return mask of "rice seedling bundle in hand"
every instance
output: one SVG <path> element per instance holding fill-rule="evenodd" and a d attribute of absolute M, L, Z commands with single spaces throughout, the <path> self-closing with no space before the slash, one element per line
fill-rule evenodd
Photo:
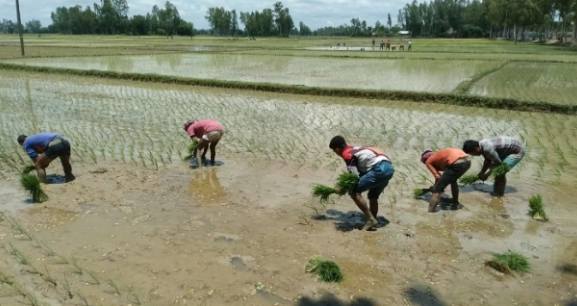
<path fill-rule="evenodd" d="M 509 274 L 513 271 L 518 272 L 530 272 L 530 265 L 526 257 L 520 254 L 510 251 L 500 254 L 493 254 L 493 259 L 485 263 L 489 266 L 501 272 Z"/>
<path fill-rule="evenodd" d="M 28 191 L 30 194 L 34 203 L 41 203 L 48 200 L 48 196 L 44 193 L 41 187 L 39 179 L 35 175 L 31 174 L 21 174 L 21 183 L 24 189 Z"/>
<path fill-rule="evenodd" d="M 313 186 L 313 196 L 318 197 L 319 197 L 321 203 L 325 203 L 328 202 L 329 196 L 332 194 L 336 194 L 337 190 L 335 188 L 320 184 Z"/>
<path fill-rule="evenodd" d="M 508 165 L 504 163 L 501 163 L 501 164 L 493 169 L 491 173 L 492 176 L 495 177 L 503 175 L 505 175 L 510 169 Z"/>
<path fill-rule="evenodd" d="M 541 195 L 537 194 L 538 195 L 533 195 L 529 200 L 529 215 L 533 218 L 539 218 L 544 221 L 548 221 L 548 219 L 543 206 L 543 201 Z"/>
<path fill-rule="evenodd" d="M 187 149 L 187 153 L 186 154 L 183 158 L 184 161 L 190 160 L 193 156 L 194 151 L 197 147 L 198 146 L 198 142 L 195 140 L 194 140 L 188 145 Z"/>
<path fill-rule="evenodd" d="M 337 179 L 336 188 L 340 196 L 348 193 L 353 190 L 357 185 L 359 180 L 359 176 L 357 174 L 349 172 L 342 172 Z"/>
<path fill-rule="evenodd" d="M 321 257 L 315 257 L 310 259 L 305 268 L 306 273 L 312 273 L 317 274 L 322 281 L 327 282 L 338 282 L 342 281 L 343 277 L 342 273 L 339 266 L 335 262 L 325 259 Z"/>
<path fill-rule="evenodd" d="M 427 192 L 431 191 L 431 188 L 424 189 L 422 188 L 415 188 L 413 192 L 414 198 L 417 199 L 418 199 L 427 193 Z"/>
<path fill-rule="evenodd" d="M 24 167 L 21 173 L 23 175 L 24 175 L 28 174 L 36 169 L 37 168 L 33 165 L 29 165 L 25 167 Z"/>
<path fill-rule="evenodd" d="M 476 175 L 464 175 L 459 179 L 459 183 L 460 183 L 463 185 L 470 185 L 478 181 L 479 179 L 480 178 Z"/>

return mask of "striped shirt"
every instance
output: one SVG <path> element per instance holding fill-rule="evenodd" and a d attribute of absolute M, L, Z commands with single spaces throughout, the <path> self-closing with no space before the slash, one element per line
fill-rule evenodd
<path fill-rule="evenodd" d="M 362 175 L 366 173 L 370 170 L 377 164 L 385 160 L 390 162 L 390 159 L 382 152 L 375 148 L 365 147 L 359 147 L 347 146 L 343 151 L 341 156 L 344 160 L 348 168 L 355 167 L 357 168 L 358 172 Z"/>
<path fill-rule="evenodd" d="M 502 136 L 503 137 L 498 137 L 480 140 L 479 144 L 481 148 L 482 154 L 485 158 L 495 164 L 499 164 L 509 155 L 516 154 L 520 154 L 524 151 L 522 142 L 517 139 L 512 137 Z"/>

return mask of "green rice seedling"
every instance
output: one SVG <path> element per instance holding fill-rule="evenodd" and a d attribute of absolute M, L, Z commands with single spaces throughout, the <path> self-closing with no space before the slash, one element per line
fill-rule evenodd
<path fill-rule="evenodd" d="M 515 272 L 530 272 L 530 265 L 526 257 L 510 250 L 508 252 L 500 254 L 493 254 L 493 259 L 485 263 L 489 266 L 503 273 L 510 274 L 514 271 Z"/>
<path fill-rule="evenodd" d="M 198 144 L 199 143 L 195 140 L 194 140 L 188 145 L 187 149 L 187 153 L 186 154 L 183 158 L 184 161 L 190 160 L 193 156 L 193 153 L 196 148 L 197 148 Z"/>
<path fill-rule="evenodd" d="M 543 201 L 541 195 L 537 194 L 538 195 L 533 195 L 529 200 L 529 214 L 533 219 L 538 218 L 544 221 L 548 221 L 547 215 L 546 214 L 544 210 Z"/>
<path fill-rule="evenodd" d="M 349 172 L 342 172 L 337 179 L 336 188 L 338 192 L 339 195 L 343 195 L 349 192 L 355 188 L 358 183 L 359 179 L 359 175 Z"/>
<path fill-rule="evenodd" d="M 414 198 L 417 199 L 418 199 L 424 195 L 428 192 L 430 192 L 430 188 L 425 189 L 421 188 L 415 188 L 413 191 Z"/>
<path fill-rule="evenodd" d="M 318 184 L 313 187 L 313 196 L 318 197 L 319 197 L 321 203 L 327 203 L 331 194 L 336 194 L 337 190 L 334 188 L 325 185 L 319 184 Z"/>
<path fill-rule="evenodd" d="M 26 166 L 22 169 L 21 174 L 24 175 L 28 174 L 36 169 L 37 168 L 33 165 L 29 165 L 27 166 Z"/>
<path fill-rule="evenodd" d="M 27 190 L 30 194 L 34 203 L 41 203 L 48 200 L 48 196 L 44 192 L 41 187 L 39 179 L 34 175 L 28 174 L 24 174 L 26 175 L 21 175 L 21 184 L 25 190 Z"/>
<path fill-rule="evenodd" d="M 492 170 L 491 175 L 494 177 L 505 175 L 510 169 L 508 165 L 504 163 L 503 163 L 499 165 Z"/>
<path fill-rule="evenodd" d="M 335 262 L 318 257 L 315 257 L 310 259 L 305 268 L 306 273 L 312 273 L 317 274 L 322 281 L 327 282 L 338 282 L 342 281 L 343 277 L 342 273 L 339 267 Z"/>
<path fill-rule="evenodd" d="M 460 183 L 463 185 L 470 185 L 478 181 L 479 179 L 480 178 L 476 175 L 464 175 L 459 179 L 459 183 Z"/>

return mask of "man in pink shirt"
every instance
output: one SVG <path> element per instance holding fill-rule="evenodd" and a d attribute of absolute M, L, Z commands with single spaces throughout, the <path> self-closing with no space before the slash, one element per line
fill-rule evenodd
<path fill-rule="evenodd" d="M 191 168 L 197 168 L 198 166 L 197 153 L 199 149 L 204 151 L 201 155 L 201 161 L 203 165 L 208 166 L 206 165 L 215 166 L 216 146 L 224 134 L 224 128 L 218 121 L 207 119 L 203 120 L 191 120 L 186 122 L 183 127 L 186 132 L 192 140 L 197 142 L 198 144 L 193 152 L 193 157 L 191 160 Z M 206 162 L 206 154 L 209 146 L 210 148 L 211 157 L 210 162 Z"/>
<path fill-rule="evenodd" d="M 425 164 L 428 170 L 431 172 L 435 179 L 435 184 L 432 188 L 432 197 L 429 204 L 429 212 L 435 212 L 438 205 L 441 199 L 441 195 L 447 186 L 451 185 L 452 198 L 453 202 L 450 208 L 454 210 L 458 209 L 459 203 L 459 189 L 457 181 L 470 167 L 471 163 L 467 154 L 460 149 L 454 148 L 446 148 L 437 151 L 427 150 L 424 151 L 421 156 L 421 162 Z"/>

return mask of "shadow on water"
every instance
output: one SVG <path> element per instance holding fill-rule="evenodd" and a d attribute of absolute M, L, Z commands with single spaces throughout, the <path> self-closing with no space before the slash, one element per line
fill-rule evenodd
<path fill-rule="evenodd" d="M 55 174 L 51 174 L 46 176 L 47 182 L 47 184 L 55 185 L 60 184 L 64 184 L 65 182 L 65 176 Z"/>
<path fill-rule="evenodd" d="M 574 299 L 569 301 L 564 305 L 567 306 L 577 306 L 577 299 Z"/>
<path fill-rule="evenodd" d="M 557 267 L 557 270 L 563 273 L 572 275 L 577 276 L 577 265 L 573 264 L 565 263 L 567 264 L 563 264 Z"/>
<path fill-rule="evenodd" d="M 192 193 L 203 201 L 210 203 L 216 202 L 220 201 L 226 197 L 226 192 L 221 184 L 217 173 L 217 169 L 213 167 L 203 167 L 194 172 L 192 179 L 190 183 L 189 188 L 190 192 Z"/>
<path fill-rule="evenodd" d="M 421 285 L 415 285 L 404 290 L 404 294 L 410 301 L 413 305 L 428 306 L 448 306 L 448 304 L 442 300 L 437 292 L 433 289 L 429 287 Z"/>
<path fill-rule="evenodd" d="M 346 302 L 338 298 L 332 294 L 326 294 L 318 299 L 314 299 L 309 297 L 302 297 L 297 301 L 296 305 L 301 306 L 376 306 L 377 304 L 376 302 L 368 298 L 360 297 L 356 298 L 350 302 Z"/>
<path fill-rule="evenodd" d="M 445 195 L 443 195 L 441 199 L 441 201 L 437 209 L 437 212 L 440 207 L 440 210 L 449 211 L 454 210 L 450 207 L 453 203 L 451 198 Z M 417 199 L 422 201 L 424 202 L 423 209 L 428 209 L 428 203 L 429 203 L 432 196 L 433 195 L 429 192 L 425 194 L 417 198 Z M 458 208 L 458 209 L 462 209 L 464 206 L 460 204 Z"/>
<path fill-rule="evenodd" d="M 481 183 L 476 183 L 469 185 L 465 186 L 461 186 L 460 185 L 459 190 L 464 193 L 475 192 L 489 193 L 489 194 L 493 192 L 493 184 Z M 517 193 L 517 188 L 508 185 L 505 190 L 505 194 L 513 193 Z"/>
<path fill-rule="evenodd" d="M 334 209 L 330 209 L 325 212 L 323 220 L 330 220 L 335 221 L 335 228 L 340 231 L 344 232 L 348 232 L 357 229 L 362 229 L 365 223 L 365 218 L 363 213 L 358 211 L 354 211 L 344 212 Z M 385 217 L 379 216 L 378 218 L 379 224 L 377 228 L 381 228 L 384 227 L 390 223 Z"/>

